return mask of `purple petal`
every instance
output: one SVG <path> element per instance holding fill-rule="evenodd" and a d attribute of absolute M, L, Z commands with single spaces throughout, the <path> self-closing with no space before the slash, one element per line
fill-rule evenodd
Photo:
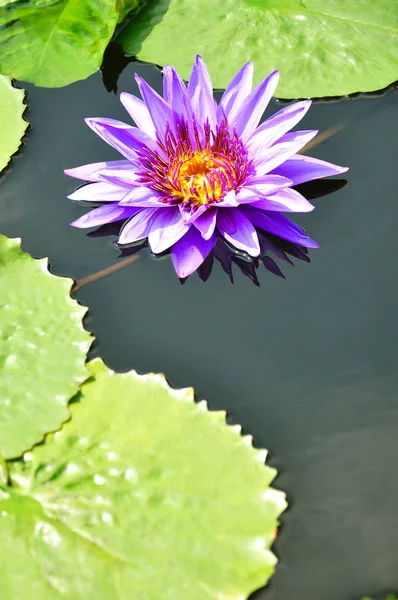
<path fill-rule="evenodd" d="M 167 124 L 171 124 L 173 121 L 171 108 L 164 99 L 141 78 L 137 75 L 135 75 L 136 80 L 142 97 L 148 109 L 150 116 L 155 127 L 156 133 L 162 137 L 165 132 Z"/>
<path fill-rule="evenodd" d="M 89 118 L 85 120 L 89 127 L 110 145 L 128 159 L 134 161 L 138 160 L 137 151 L 141 152 L 145 146 L 157 151 L 157 144 L 147 135 L 139 129 L 113 119 Z"/>
<path fill-rule="evenodd" d="M 260 253 L 260 247 L 257 232 L 248 218 L 237 209 L 219 209 L 217 216 L 217 227 L 228 242 L 229 242 L 235 247 L 246 252 L 252 256 L 258 256 Z"/>
<path fill-rule="evenodd" d="M 103 169 L 101 171 L 98 175 L 99 179 L 106 181 L 114 185 L 130 188 L 134 186 L 140 185 L 141 176 L 136 172 L 136 168 L 129 162 L 128 167 L 125 166 L 121 167 L 111 167 Z"/>
<path fill-rule="evenodd" d="M 237 207 L 239 204 L 235 190 L 230 190 L 224 197 L 221 202 L 218 202 L 217 205 L 219 207 Z"/>
<path fill-rule="evenodd" d="M 236 197 L 239 204 L 250 203 L 255 202 L 261 199 L 271 193 L 273 193 L 279 189 L 291 186 L 292 184 L 291 180 L 286 178 L 273 175 L 266 175 L 262 176 L 256 176 L 249 178 L 247 185 L 239 191 Z"/>
<path fill-rule="evenodd" d="M 347 171 L 348 168 L 340 166 L 314 158 L 308 156 L 298 155 L 294 155 L 276 168 L 273 172 L 291 179 L 294 185 L 325 177 L 341 174 Z"/>
<path fill-rule="evenodd" d="M 201 125 L 208 120 L 211 130 L 215 131 L 216 123 L 216 113 L 211 80 L 206 65 L 200 56 L 198 55 L 193 66 L 188 86 L 188 93 L 197 123 Z"/>
<path fill-rule="evenodd" d="M 210 208 L 202 215 L 194 221 L 194 225 L 201 233 L 203 239 L 208 240 L 211 238 L 214 232 L 216 224 L 217 212 L 217 208 Z"/>
<path fill-rule="evenodd" d="M 212 250 L 217 241 L 217 236 L 213 235 L 209 240 L 205 240 L 200 233 L 195 227 L 191 227 L 187 233 L 173 246 L 171 253 L 172 262 L 177 274 L 181 278 L 185 278 L 192 274 L 203 262 Z"/>
<path fill-rule="evenodd" d="M 165 64 L 162 70 L 163 78 L 163 97 L 169 106 L 171 106 L 172 98 L 172 74 L 171 69 L 173 68 L 166 64 Z"/>
<path fill-rule="evenodd" d="M 294 189 L 284 188 L 255 203 L 253 207 L 261 210 L 285 212 L 309 212 L 314 210 L 314 206 L 301 194 Z"/>
<path fill-rule="evenodd" d="M 285 135 L 277 143 L 261 152 L 257 153 L 253 160 L 253 165 L 257 175 L 264 175 L 269 173 L 304 147 L 310 140 L 314 138 L 318 131 L 297 131 Z"/>
<path fill-rule="evenodd" d="M 266 174 L 264 175 L 251 175 L 247 180 L 247 185 L 251 187 L 257 187 L 261 193 L 266 194 L 275 191 L 279 188 L 283 188 L 293 185 L 290 179 L 286 177 L 281 176 L 272 174 Z"/>
<path fill-rule="evenodd" d="M 302 144 L 300 149 L 301 149 L 318 134 L 318 130 L 306 130 L 302 131 L 295 131 L 287 133 L 280 137 L 275 145 L 284 144 L 284 143 L 297 144 L 299 143 Z M 306 138 L 310 138 L 307 140 Z"/>
<path fill-rule="evenodd" d="M 69 176 L 85 181 L 95 182 L 100 180 L 99 173 L 102 169 L 106 168 L 117 167 L 132 167 L 130 161 L 126 160 L 121 160 L 117 161 L 113 161 L 101 162 L 85 165 L 78 167 L 64 170 L 64 173 Z"/>
<path fill-rule="evenodd" d="M 118 245 L 127 245 L 147 237 L 150 231 L 153 221 L 160 209 L 154 208 L 147 209 L 143 209 L 139 211 L 130 219 L 126 222 L 121 231 L 119 236 Z"/>
<path fill-rule="evenodd" d="M 164 95 L 166 100 L 176 115 L 182 116 L 186 121 L 192 121 L 192 110 L 189 99 L 186 85 L 173 67 L 166 65 L 163 67 L 164 85 Z"/>
<path fill-rule="evenodd" d="M 110 205 L 105 205 L 95 209 L 84 215 L 70 224 L 73 226 L 79 228 L 88 228 L 127 219 L 134 215 L 138 209 L 122 207 L 116 204 L 112 204 Z"/>
<path fill-rule="evenodd" d="M 184 204 L 179 204 L 178 207 L 180 211 L 181 216 L 183 220 L 186 224 L 191 224 L 207 210 L 208 210 L 208 205 L 202 205 L 198 207 L 189 208 Z"/>
<path fill-rule="evenodd" d="M 303 229 L 278 212 L 265 212 L 257 209 L 251 206 L 246 206 L 240 209 L 248 218 L 254 226 L 299 245 L 307 247 L 318 248 L 319 244 L 310 238 Z"/>
<path fill-rule="evenodd" d="M 150 188 L 142 187 L 136 187 L 132 189 L 125 195 L 121 204 L 124 206 L 155 207 L 163 207 L 167 206 L 162 200 L 163 197 L 156 192 Z"/>
<path fill-rule="evenodd" d="M 224 209 L 226 210 L 219 210 L 217 214 L 217 222 L 216 224 L 218 228 L 232 236 L 237 230 L 237 226 L 233 217 L 234 210 Z"/>
<path fill-rule="evenodd" d="M 217 120 L 219 124 L 225 116 L 229 122 L 233 122 L 243 102 L 250 93 L 252 89 L 253 71 L 253 62 L 248 62 L 242 67 L 232 80 L 226 89 L 220 101 L 217 111 Z"/>
<path fill-rule="evenodd" d="M 159 211 L 151 226 L 151 230 L 148 236 L 148 241 L 153 253 L 157 254 L 163 252 L 169 248 L 175 243 L 189 230 L 190 226 L 186 225 L 181 217 L 179 209 L 176 207 L 168 207 Z"/>
<path fill-rule="evenodd" d="M 72 200 L 98 202 L 120 202 L 126 193 L 126 189 L 111 184 L 107 182 L 99 182 L 97 183 L 91 183 L 87 185 L 84 185 L 68 196 L 67 197 Z"/>
<path fill-rule="evenodd" d="M 142 100 L 131 94 L 124 92 L 120 94 L 120 100 L 123 105 L 124 106 L 139 129 L 145 133 L 151 138 L 155 140 L 156 138 L 156 131 L 148 109 Z"/>
<path fill-rule="evenodd" d="M 247 148 L 251 156 L 255 156 L 257 152 L 267 148 L 275 142 L 282 136 L 291 129 L 304 117 L 311 105 L 311 100 L 307 100 L 289 105 L 276 113 L 259 126 L 247 143 Z"/>
<path fill-rule="evenodd" d="M 249 94 L 240 109 L 236 117 L 230 124 L 244 140 L 247 140 L 254 132 L 277 86 L 279 78 L 279 71 L 274 71 Z"/>

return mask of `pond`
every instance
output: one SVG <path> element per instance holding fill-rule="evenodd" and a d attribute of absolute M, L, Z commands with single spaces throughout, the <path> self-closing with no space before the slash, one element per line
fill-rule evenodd
<path fill-rule="evenodd" d="M 257 600 L 356 600 L 366 592 L 377 594 L 397 588 L 398 513 L 397 442 L 398 419 L 397 318 L 398 272 L 395 261 L 398 249 L 397 170 L 396 142 L 398 138 L 397 89 L 380 94 L 315 103 L 302 122 L 302 129 L 332 130 L 332 134 L 308 154 L 348 167 L 347 184 L 335 193 L 315 199 L 316 210 L 296 219 L 320 244 L 320 249 L 310 251 L 311 263 L 294 260 L 295 266 L 279 263 L 287 279 L 277 278 L 264 268 L 257 270 L 260 288 L 235 267 L 233 285 L 218 263 L 205 283 L 194 274 L 181 286 L 169 259 L 153 260 L 147 249 L 139 254 L 139 259 L 106 276 L 81 286 L 74 296 L 90 310 L 85 325 L 97 338 L 92 355 L 101 356 L 110 367 L 118 371 L 163 372 L 174 387 L 194 386 L 198 398 L 206 398 L 211 409 L 226 409 L 231 423 L 241 423 L 245 432 L 253 435 L 255 446 L 269 448 L 269 463 L 280 471 L 274 486 L 287 492 L 290 508 L 281 517 L 282 526 L 273 549 L 281 560 L 269 586 L 252 596 Z M 88 210 L 65 198 L 76 188 L 76 182 L 64 175 L 62 169 L 96 161 L 118 158 L 82 121 L 86 116 L 105 116 L 126 121 L 126 112 L 114 94 L 106 90 L 100 73 L 61 89 L 43 89 L 27 84 L 31 128 L 20 156 L 13 161 L 12 175 L 3 177 L 0 198 L 2 234 L 23 239 L 22 248 L 36 257 L 48 256 L 52 272 L 79 280 L 119 263 L 113 236 L 88 236 L 86 231 L 70 228 L 69 223 Z M 138 93 L 133 74 L 137 72 L 160 92 L 162 84 L 161 72 L 154 66 L 129 61 L 119 78 L 117 90 Z M 266 115 L 281 107 L 273 99 Z M 114 76 L 111 59 L 107 82 Z"/>

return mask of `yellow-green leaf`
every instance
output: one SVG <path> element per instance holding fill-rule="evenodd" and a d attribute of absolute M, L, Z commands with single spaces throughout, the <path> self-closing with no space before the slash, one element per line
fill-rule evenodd
<path fill-rule="evenodd" d="M 366 92 L 382 88 L 398 79 L 398 2 L 389 0 L 201 0 L 148 0 L 121 33 L 119 39 L 126 51 L 143 60 L 161 65 L 172 64 L 186 80 L 196 54 L 201 54 L 207 63 L 215 88 L 225 88 L 240 67 L 249 60 L 254 61 L 256 82 L 264 79 L 272 70 L 279 69 L 282 76 L 276 94 L 280 98 L 311 97 L 342 95 L 360 91 Z"/>
<path fill-rule="evenodd" d="M 47 259 L 35 260 L 20 249 L 20 239 L 9 239 L 0 235 L 0 454 L 6 459 L 18 456 L 41 440 L 45 433 L 56 430 L 69 416 L 68 401 L 88 375 L 85 365 L 86 354 L 91 343 L 91 337 L 84 329 L 81 322 L 86 310 L 70 297 L 72 280 L 51 275 L 47 268 Z"/>
<path fill-rule="evenodd" d="M 23 118 L 23 114 L 26 108 L 24 101 L 24 90 L 13 87 L 12 83 L 10 78 L 0 74 L 0 168 L 0 172 L 6 167 L 12 156 L 18 149 L 28 124 Z"/>
<path fill-rule="evenodd" d="M 250 437 L 240 436 L 240 428 L 226 426 L 224 413 L 209 412 L 205 402 L 194 403 L 193 389 L 172 390 L 161 375 L 115 374 L 97 360 L 89 365 L 94 377 L 82 386 L 82 394 L 70 407 L 72 418 L 59 432 L 47 436 L 44 444 L 37 446 L 21 460 L 9 464 L 11 487 L 3 486 L 0 496 L 0 587 L 2 600 L 21 598 L 92 600 L 169 600 L 243 599 L 266 582 L 274 570 L 276 559 L 270 550 L 280 514 L 285 507 L 284 494 L 269 487 L 276 471 L 264 465 L 265 451 L 254 450 Z"/>
<path fill-rule="evenodd" d="M 0 6 L 0 71 L 20 80 L 32 82 L 39 86 L 50 87 L 59 87 L 87 77 L 100 68 L 104 51 L 113 34 L 118 21 L 130 10 L 137 5 L 138 0 L 61 0 L 27 0 L 23 2 L 12 0 L 3 0 L 3 7 Z"/>

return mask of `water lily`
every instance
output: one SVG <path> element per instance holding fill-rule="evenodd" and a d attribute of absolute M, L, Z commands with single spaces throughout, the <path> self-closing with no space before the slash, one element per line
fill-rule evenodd
<path fill-rule="evenodd" d="M 83 228 L 124 221 L 117 243 L 124 247 L 146 238 L 153 253 L 159 254 L 171 249 L 172 262 L 179 277 L 186 278 L 201 265 L 221 237 L 229 244 L 253 257 L 260 256 L 261 250 L 258 229 L 306 248 L 315 248 L 319 245 L 301 228 L 286 217 L 283 213 L 312 211 L 314 207 L 294 186 L 312 180 L 345 172 L 346 168 L 297 153 L 316 135 L 317 131 L 290 131 L 305 115 L 311 104 L 310 100 L 288 105 L 259 125 L 260 120 L 277 86 L 279 75 L 275 70 L 252 91 L 253 65 L 249 61 L 235 76 L 217 104 L 213 97 L 211 80 L 204 61 L 198 55 L 187 86 L 170 65 L 163 68 L 163 98 L 136 74 L 136 79 L 142 99 L 124 92 L 120 98 L 137 127 L 110 118 L 89 118 L 85 121 L 97 134 L 120 153 L 125 160 L 97 163 L 66 170 L 67 175 L 89 182 L 68 197 L 74 200 L 92 202 L 100 206 L 73 222 L 73 226 Z"/>

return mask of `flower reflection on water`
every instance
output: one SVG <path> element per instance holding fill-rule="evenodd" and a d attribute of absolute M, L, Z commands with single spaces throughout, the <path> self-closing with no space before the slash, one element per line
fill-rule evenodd
<path fill-rule="evenodd" d="M 266 232 L 257 230 L 261 250 L 259 257 L 252 257 L 247 253 L 238 250 L 226 243 L 220 236 L 211 252 L 197 270 L 198 275 L 203 282 L 207 281 L 211 274 L 215 263 L 219 262 L 222 268 L 229 277 L 231 282 L 234 283 L 234 276 L 233 269 L 237 269 L 246 276 L 256 285 L 260 288 L 260 284 L 257 274 L 257 270 L 263 267 L 272 274 L 282 278 L 286 278 L 278 263 L 294 266 L 294 259 L 309 263 L 310 261 L 307 248 Z M 347 180 L 343 179 L 327 180 L 319 180 L 296 186 L 308 199 L 314 199 L 334 193 L 346 185 Z M 118 222 L 101 226 L 87 235 L 91 237 L 118 236 L 121 225 Z M 136 255 L 149 248 L 148 240 L 143 240 L 121 250 L 120 258 Z M 159 256 L 152 254 L 152 258 L 164 260 L 170 257 L 170 250 Z M 183 284 L 189 277 L 180 279 Z"/>

